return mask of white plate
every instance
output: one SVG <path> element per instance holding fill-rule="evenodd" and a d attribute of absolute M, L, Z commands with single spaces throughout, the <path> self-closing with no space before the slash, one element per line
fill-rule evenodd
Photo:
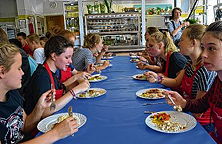
<path fill-rule="evenodd" d="M 130 58 L 135 59 L 135 58 L 139 58 L 139 56 L 130 56 Z"/>
<path fill-rule="evenodd" d="M 113 59 L 113 57 L 111 56 L 107 57 L 104 57 L 101 59 L 106 60 Z"/>
<path fill-rule="evenodd" d="M 172 111 L 163 111 L 155 113 L 154 113 L 148 116 L 145 120 L 146 125 L 152 129 L 160 132 L 167 133 L 182 133 L 188 131 L 192 129 L 196 126 L 197 123 L 195 118 L 192 116 L 188 114 L 182 112 Z M 167 131 L 159 129 L 152 121 L 151 115 L 152 116 L 156 114 L 158 113 L 166 113 L 170 115 L 171 116 L 170 121 L 175 122 L 177 122 L 181 124 L 186 126 L 185 128 L 177 131 Z"/>
<path fill-rule="evenodd" d="M 110 61 L 112 60 L 101 60 L 102 65 L 105 61 L 107 61 L 112 62 Z"/>
<path fill-rule="evenodd" d="M 80 98 L 93 98 L 98 97 L 104 95 L 107 91 L 105 89 L 99 88 L 89 88 L 87 91 L 77 94 L 77 97 Z M 81 97 L 78 95 L 85 93 L 89 91 L 90 90 L 103 91 L 103 93 L 101 93 L 95 96 L 91 96 Z"/>
<path fill-rule="evenodd" d="M 69 113 L 58 113 L 60 114 L 56 114 L 45 118 L 39 122 L 37 126 L 38 130 L 44 133 L 50 130 L 51 130 L 52 126 L 57 122 L 58 117 L 59 117 L 63 115 L 67 115 Z M 78 113 L 74 113 L 74 115 L 76 115 L 79 119 L 79 123 L 80 121 L 78 128 L 82 127 L 85 124 L 87 120 L 86 116 L 82 114 Z"/>
<path fill-rule="evenodd" d="M 135 74 L 137 75 L 133 75 L 132 78 L 138 80 L 146 80 L 146 78 L 142 77 L 144 78 L 137 78 L 137 76 L 143 76 L 143 74 Z"/>
<path fill-rule="evenodd" d="M 101 79 L 97 79 L 91 80 L 89 78 L 89 82 L 99 82 L 107 79 L 107 76 L 105 76 L 99 75 L 99 78 Z M 94 75 L 90 76 L 93 77 L 94 77 Z"/>
<path fill-rule="evenodd" d="M 165 98 L 165 96 L 159 97 L 154 97 L 154 98 L 142 96 L 141 94 L 149 90 L 157 89 L 163 91 L 168 91 L 166 89 L 156 88 L 151 88 L 147 89 L 143 89 L 136 92 L 136 95 L 141 98 L 148 99 L 160 99 Z"/>

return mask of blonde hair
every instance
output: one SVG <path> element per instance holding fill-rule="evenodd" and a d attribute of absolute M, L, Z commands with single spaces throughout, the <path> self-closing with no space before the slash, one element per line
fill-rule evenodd
<path fill-rule="evenodd" d="M 192 40 L 194 39 L 201 40 L 202 37 L 205 31 L 206 27 L 206 26 L 199 24 L 193 24 L 189 26 L 185 29 L 187 32 L 187 37 Z"/>
<path fill-rule="evenodd" d="M 60 35 L 66 38 L 73 37 L 77 36 L 75 34 L 75 33 L 68 30 L 63 30 L 65 31 L 62 31 Z"/>
<path fill-rule="evenodd" d="M 162 32 L 164 33 L 160 32 L 156 32 L 152 34 L 151 34 L 150 38 L 151 36 L 151 40 L 152 39 L 156 42 L 158 43 L 163 42 L 165 50 L 164 48 L 164 52 L 165 54 L 169 52 L 174 52 L 178 51 L 178 50 L 173 41 L 169 33 L 170 32 Z"/>
<path fill-rule="evenodd" d="M 84 45 L 83 47 L 88 48 L 92 48 L 96 45 L 94 44 L 98 44 L 100 42 L 101 38 L 99 34 L 96 34 L 90 33 L 85 36 Z"/>
<path fill-rule="evenodd" d="M 147 33 L 150 35 L 156 32 L 160 32 L 158 28 L 156 27 L 147 27 L 146 32 Z"/>
<path fill-rule="evenodd" d="M 1 28 L 0 29 L 0 43 L 9 43 L 7 35 L 5 31 Z"/>
<path fill-rule="evenodd" d="M 1 45 L 0 46 L 0 66 L 3 66 L 5 71 L 8 72 L 10 69 L 12 64 L 15 63 L 15 58 L 14 60 L 15 55 L 19 53 L 20 51 L 18 50 L 20 49 L 15 46 L 16 45 L 8 44 L 3 44 Z"/>
<path fill-rule="evenodd" d="M 40 38 L 37 34 L 33 34 L 28 36 L 29 41 L 37 43 L 40 43 Z"/>

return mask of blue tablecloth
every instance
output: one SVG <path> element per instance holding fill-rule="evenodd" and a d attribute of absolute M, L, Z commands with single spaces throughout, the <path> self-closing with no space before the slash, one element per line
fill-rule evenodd
<path fill-rule="evenodd" d="M 214 141 L 202 127 L 199 122 L 195 128 L 187 132 L 178 134 L 170 134 L 158 132 L 145 125 L 145 118 L 149 115 L 144 113 L 145 110 L 154 111 L 160 111 L 173 110 L 173 108 L 167 104 L 143 106 L 142 103 L 164 101 L 164 99 L 160 100 L 153 100 L 153 101 L 137 98 L 135 94 L 140 89 L 157 87 L 158 88 L 164 88 L 164 86 L 157 84 L 151 84 L 146 81 L 140 81 L 132 79 L 132 75 L 144 72 L 136 68 L 134 63 L 130 63 L 130 57 L 119 56 L 121 57 L 115 57 L 111 62 L 113 66 L 103 71 L 102 75 L 108 76 L 107 80 L 96 83 L 91 83 L 91 87 L 99 88 L 103 88 L 107 90 L 106 94 L 100 97 L 91 99 L 83 99 L 73 100 L 63 108 L 60 112 L 67 112 L 68 106 L 73 105 L 73 111 L 84 114 L 87 118 L 86 124 L 78 130 L 74 137 L 70 136 L 55 143 L 58 144 L 69 144 L 73 143 L 78 144 L 149 144 L 215 144 Z"/>

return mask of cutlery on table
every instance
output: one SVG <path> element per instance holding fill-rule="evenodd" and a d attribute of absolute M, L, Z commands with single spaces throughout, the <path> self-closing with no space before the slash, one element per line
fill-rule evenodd
<path fill-rule="evenodd" d="M 150 105 L 162 104 L 166 104 L 166 102 L 157 102 L 155 103 L 144 103 L 143 106 Z"/>

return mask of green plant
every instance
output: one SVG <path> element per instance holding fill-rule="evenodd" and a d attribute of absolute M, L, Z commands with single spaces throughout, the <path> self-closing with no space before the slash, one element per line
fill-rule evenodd
<path fill-rule="evenodd" d="M 195 24 L 198 23 L 198 19 L 190 19 L 187 21 L 191 24 Z"/>
<path fill-rule="evenodd" d="M 111 13 L 112 0 L 110 0 L 110 3 L 108 0 L 104 0 L 104 2 L 107 8 L 108 13 Z"/>

